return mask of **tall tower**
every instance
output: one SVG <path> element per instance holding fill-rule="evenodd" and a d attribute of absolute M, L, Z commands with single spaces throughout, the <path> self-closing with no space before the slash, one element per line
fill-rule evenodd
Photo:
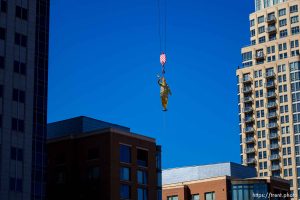
<path fill-rule="evenodd" d="M 11 200 L 40 200 L 45 198 L 45 166 L 46 156 L 45 152 L 46 140 L 47 102 L 48 68 L 48 49 L 49 27 L 49 0 L 0 0 L 0 199 Z"/>
<path fill-rule="evenodd" d="M 245 165 L 256 167 L 259 176 L 277 176 L 290 180 L 291 188 L 295 195 L 300 196 L 300 161 L 300 67 L 299 46 L 300 34 L 299 12 L 300 0 L 276 1 L 256 0 L 256 11 L 250 15 L 250 28 L 251 40 L 250 44 L 242 49 L 242 67 L 237 69 L 239 110 L 241 157 L 241 162 Z"/>

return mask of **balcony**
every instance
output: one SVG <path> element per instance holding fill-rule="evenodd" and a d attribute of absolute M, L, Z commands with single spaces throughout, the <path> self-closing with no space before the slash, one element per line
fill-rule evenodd
<path fill-rule="evenodd" d="M 267 78 L 271 78 L 275 77 L 275 73 L 272 71 L 268 71 L 270 72 L 266 72 L 265 77 Z"/>
<path fill-rule="evenodd" d="M 275 98 L 276 97 L 276 93 L 274 92 L 267 92 L 266 97 L 269 98 Z"/>
<path fill-rule="evenodd" d="M 243 102 L 246 103 L 254 101 L 252 100 L 254 99 L 250 96 L 246 96 L 248 97 L 244 97 Z"/>
<path fill-rule="evenodd" d="M 244 120 L 244 123 L 250 123 L 254 122 L 254 118 L 252 117 L 246 117 L 248 118 L 244 118 L 243 122 Z"/>
<path fill-rule="evenodd" d="M 250 76 L 246 76 L 242 78 L 242 82 L 245 83 L 251 82 L 252 80 Z"/>
<path fill-rule="evenodd" d="M 276 33 L 277 31 L 277 29 L 275 25 L 271 26 L 270 25 L 267 29 L 267 33 L 272 34 L 272 33 Z"/>
<path fill-rule="evenodd" d="M 276 123 L 269 123 L 268 125 L 267 123 L 267 128 L 271 129 L 274 128 L 278 128 L 278 124 Z"/>
<path fill-rule="evenodd" d="M 269 138 L 270 139 L 278 139 L 279 137 L 278 133 L 270 133 Z"/>
<path fill-rule="evenodd" d="M 274 161 L 275 160 L 279 160 L 280 158 L 279 154 L 272 154 L 271 156 L 270 154 L 269 160 Z"/>
<path fill-rule="evenodd" d="M 281 169 L 280 166 L 281 165 L 272 165 L 271 168 L 272 171 L 277 171 Z"/>
<path fill-rule="evenodd" d="M 253 108 L 251 107 L 245 107 L 243 110 L 244 113 L 248 113 L 253 112 Z"/>
<path fill-rule="evenodd" d="M 257 51 L 255 57 L 256 60 L 264 60 L 265 59 L 265 55 L 264 55 L 263 51 Z"/>
<path fill-rule="evenodd" d="M 277 118 L 277 113 L 275 112 L 272 112 L 268 113 L 267 117 L 268 119 L 272 119 Z"/>
<path fill-rule="evenodd" d="M 279 144 L 270 144 L 270 147 L 269 145 L 270 150 L 272 150 L 279 149 L 279 147 L 280 149 Z"/>
<path fill-rule="evenodd" d="M 246 148 L 245 151 L 246 154 L 255 153 L 255 148 Z"/>
<path fill-rule="evenodd" d="M 244 139 L 244 142 L 248 144 L 250 143 L 254 143 L 255 142 L 255 138 L 253 137 L 248 137 Z"/>
<path fill-rule="evenodd" d="M 256 163 L 256 159 L 254 158 L 247 158 L 246 160 L 247 164 L 255 164 Z"/>
<path fill-rule="evenodd" d="M 254 128 L 252 127 L 246 127 L 244 130 L 245 133 L 253 133 L 254 132 Z"/>
<path fill-rule="evenodd" d="M 266 23 L 272 24 L 270 23 L 275 23 L 276 21 L 277 20 L 275 15 L 269 15 L 266 20 L 268 22 Z"/>
<path fill-rule="evenodd" d="M 244 93 L 247 93 L 252 92 L 252 87 L 244 87 L 243 90 Z"/>
<path fill-rule="evenodd" d="M 277 107 L 277 106 L 276 102 L 271 102 L 267 103 L 266 107 L 269 108 L 273 108 Z"/>
<path fill-rule="evenodd" d="M 266 83 L 266 88 L 274 88 L 275 86 L 275 82 L 274 81 L 270 81 Z"/>

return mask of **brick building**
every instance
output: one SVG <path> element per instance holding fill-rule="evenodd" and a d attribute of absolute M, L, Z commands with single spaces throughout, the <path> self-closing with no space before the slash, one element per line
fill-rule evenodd
<path fill-rule="evenodd" d="M 255 168 L 246 167 L 235 163 L 222 163 L 220 164 L 206 165 L 171 169 L 163 171 L 163 200 L 219 200 L 238 200 L 261 199 L 270 199 L 265 197 L 257 198 L 259 195 L 265 195 L 266 193 L 288 195 L 290 186 L 288 181 L 278 178 L 256 178 Z"/>
<path fill-rule="evenodd" d="M 130 199 L 149 200 L 161 200 L 161 147 L 156 145 L 155 139 L 140 135 L 131 133 L 129 128 L 86 117 L 78 117 L 70 119 L 52 123 L 48 125 L 48 181 L 48 200 L 64 199 L 87 200 L 98 200 L 102 199 L 109 200 Z"/>

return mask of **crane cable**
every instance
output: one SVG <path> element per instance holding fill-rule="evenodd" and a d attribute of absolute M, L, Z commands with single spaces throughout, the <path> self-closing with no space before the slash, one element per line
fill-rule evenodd
<path fill-rule="evenodd" d="M 158 26 L 159 37 L 160 55 L 160 62 L 162 66 L 162 77 L 164 77 L 165 73 L 166 56 L 167 46 L 167 6 L 167 0 L 157 0 L 158 12 Z"/>

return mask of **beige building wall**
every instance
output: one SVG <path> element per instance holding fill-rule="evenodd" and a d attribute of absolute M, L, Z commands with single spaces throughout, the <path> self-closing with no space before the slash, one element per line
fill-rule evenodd
<path fill-rule="evenodd" d="M 296 127 L 300 122 L 297 114 L 300 113 L 300 106 L 298 113 L 297 103 L 300 103 L 300 66 L 299 47 L 300 39 L 299 22 L 300 0 L 292 0 L 284 2 L 280 2 L 267 8 L 255 9 L 258 10 L 250 15 L 250 23 L 251 45 L 242 48 L 243 64 L 236 72 L 238 79 L 238 88 L 240 131 L 241 159 L 243 164 L 256 167 L 259 177 L 274 176 L 279 176 L 291 181 L 291 190 L 297 195 L 299 186 L 297 176 L 299 176 L 297 172 L 297 163 L 300 169 L 300 159 L 299 143 L 300 131 Z M 299 92 L 298 100 L 296 97 Z"/>

